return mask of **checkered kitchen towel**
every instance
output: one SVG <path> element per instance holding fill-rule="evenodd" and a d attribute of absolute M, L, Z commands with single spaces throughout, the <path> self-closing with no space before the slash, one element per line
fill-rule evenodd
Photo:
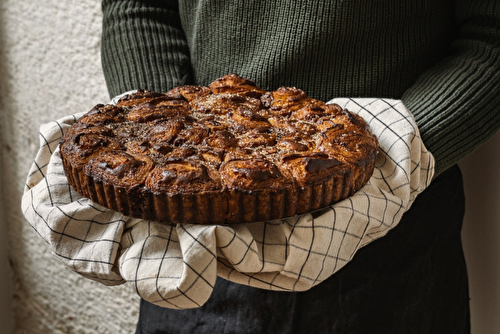
<path fill-rule="evenodd" d="M 40 127 L 40 148 L 29 173 L 22 201 L 23 213 L 36 232 L 47 242 L 54 255 L 77 273 L 107 285 L 127 284 L 143 298 L 159 306 L 178 309 L 199 307 L 204 304 L 212 292 L 217 276 L 242 284 L 265 289 L 287 291 L 302 291 L 317 285 L 332 275 L 352 259 L 358 249 L 383 236 L 398 224 L 402 215 L 411 205 L 417 195 L 430 184 L 434 168 L 434 159 L 422 144 L 414 119 L 401 101 L 384 99 L 344 99 L 330 101 L 362 116 L 369 124 L 381 144 L 374 174 L 368 184 L 353 196 L 318 212 L 279 220 L 229 226 L 171 225 L 130 218 L 96 204 L 74 192 L 66 180 L 59 155 L 58 143 L 63 133 L 84 113 L 68 116 Z"/>

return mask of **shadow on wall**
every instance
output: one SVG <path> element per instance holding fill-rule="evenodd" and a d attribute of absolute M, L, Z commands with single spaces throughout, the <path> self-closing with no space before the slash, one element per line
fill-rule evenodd
<path fill-rule="evenodd" d="M 0 324 L 2 324 L 2 333 L 13 333 L 12 312 L 11 304 L 12 296 L 11 271 L 9 259 L 9 255 L 8 224 L 6 217 L 6 211 L 4 205 L 7 194 L 4 180 L 5 174 L 0 172 L 0 269 Z M 5 171 L 5 157 L 9 150 L 7 138 L 9 129 L 7 125 L 9 124 L 9 115 L 5 101 L 10 92 L 10 88 L 7 83 L 9 74 L 6 65 L 6 52 L 5 27 L 4 10 L 0 4 L 0 170 Z"/>
<path fill-rule="evenodd" d="M 500 256 L 500 246 L 498 242 L 500 238 L 500 209 L 498 205 L 500 198 L 500 172 L 498 168 L 500 164 L 500 132 L 497 132 L 494 136 L 460 163 L 464 176 L 464 182 L 466 194 L 466 212 L 463 233 L 463 240 L 469 275 L 471 304 L 471 319 L 472 333 L 500 333 L 500 320 L 498 316 L 500 308 L 500 268 L 498 260 Z"/>

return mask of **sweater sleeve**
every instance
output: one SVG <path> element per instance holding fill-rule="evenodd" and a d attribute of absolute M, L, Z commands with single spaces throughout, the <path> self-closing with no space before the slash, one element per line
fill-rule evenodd
<path fill-rule="evenodd" d="M 166 91 L 176 86 L 189 83 L 191 75 L 191 70 L 188 46 L 181 25 L 176 1 L 166 0 L 104 0 L 102 3 L 103 21 L 101 53 L 103 72 L 110 95 L 115 96 L 126 91 L 139 88 L 160 91 Z"/>
<path fill-rule="evenodd" d="M 432 152 L 436 159 L 436 175 L 455 163 L 496 132 L 500 123 L 500 3 L 496 0 L 483 1 L 475 0 L 457 0 L 456 15 L 460 28 L 458 38 L 451 44 L 453 55 L 426 71 L 402 97 L 403 102 L 414 115 L 426 147 Z"/>

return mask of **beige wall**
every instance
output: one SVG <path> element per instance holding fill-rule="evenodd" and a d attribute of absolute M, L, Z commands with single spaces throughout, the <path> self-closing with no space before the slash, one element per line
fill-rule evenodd
<path fill-rule="evenodd" d="M 86 110 L 98 102 L 107 102 L 108 98 L 100 65 L 100 2 L 95 0 L 73 1 L 48 0 L 41 2 L 26 0 L 1 0 L 0 5 L 0 89 L 2 138 L 4 142 L 2 149 L 3 164 L 1 173 L 4 193 L 5 214 L 1 216 L 3 233 L 5 224 L 8 223 L 9 251 L 13 267 L 13 296 L 12 307 L 16 333 L 44 334 L 51 333 L 132 333 L 138 314 L 138 297 L 124 286 L 109 288 L 85 279 L 62 266 L 49 252 L 46 246 L 21 216 L 20 201 L 25 178 L 38 145 L 38 129 L 40 124 L 56 119 L 64 115 Z M 0 332 L 5 333 L 3 323 Z"/>
<path fill-rule="evenodd" d="M 25 178 L 38 144 L 37 132 L 40 124 L 74 112 L 87 110 L 97 102 L 106 102 L 108 98 L 101 71 L 99 54 L 100 22 L 100 2 L 95 0 L 73 1 L 46 0 L 42 3 L 28 0 L 2 0 L 0 6 L 0 132 L 3 143 L 0 153 L 3 161 L 0 185 L 3 207 L 0 212 L 0 320 L 3 334 L 11 332 L 7 325 L 13 318 L 15 325 L 15 333 L 132 333 L 137 317 L 138 298 L 126 287 L 105 287 L 82 278 L 64 267 L 53 258 L 44 244 L 24 220 L 20 211 L 20 199 Z M 464 240 L 471 272 L 472 318 L 473 334 L 500 333 L 500 323 L 496 316 L 500 311 L 500 266 L 498 262 L 500 247 L 496 241 L 500 238 L 500 175 L 498 171 L 500 135 L 497 135 L 473 155 L 463 162 L 468 198 Z M 13 265 L 13 271 L 8 271 L 7 252 Z M 12 273 L 13 280 L 9 287 L 9 278 Z"/>
<path fill-rule="evenodd" d="M 5 210 L 2 204 L 2 196 L 0 193 L 0 269 L 0 325 L 3 331 L 7 334 L 13 332 L 13 325 L 11 307 L 11 292 L 12 290 L 10 273 L 11 275 L 10 267 L 7 255 L 8 236 L 7 235 L 8 231 L 6 223 L 2 217 L 5 217 Z M 3 189 L 1 178 L 0 179 L 0 189 Z"/>
<path fill-rule="evenodd" d="M 463 170 L 466 193 L 466 216 L 463 231 L 463 240 L 469 275 L 471 298 L 471 306 L 473 334 L 481 334 L 500 333 L 500 199 L 500 132 L 497 132 L 487 143 L 480 147 L 471 155 L 465 158 L 460 164 Z"/>

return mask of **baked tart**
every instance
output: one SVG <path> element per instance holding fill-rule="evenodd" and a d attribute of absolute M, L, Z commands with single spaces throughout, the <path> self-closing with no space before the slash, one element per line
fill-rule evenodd
<path fill-rule="evenodd" d="M 367 183 L 373 172 L 378 146 L 377 140 L 361 117 L 333 104 L 328 104 L 310 97 L 299 88 L 281 87 L 274 91 L 265 91 L 250 80 L 231 73 L 216 80 L 207 86 L 188 85 L 177 87 L 166 93 L 140 90 L 122 97 L 116 104 L 97 105 L 70 127 L 61 140 L 60 151 L 65 173 L 71 186 L 80 194 L 99 204 L 132 217 L 169 223 L 212 224 L 235 224 L 277 219 L 314 211 L 351 196 Z"/>

